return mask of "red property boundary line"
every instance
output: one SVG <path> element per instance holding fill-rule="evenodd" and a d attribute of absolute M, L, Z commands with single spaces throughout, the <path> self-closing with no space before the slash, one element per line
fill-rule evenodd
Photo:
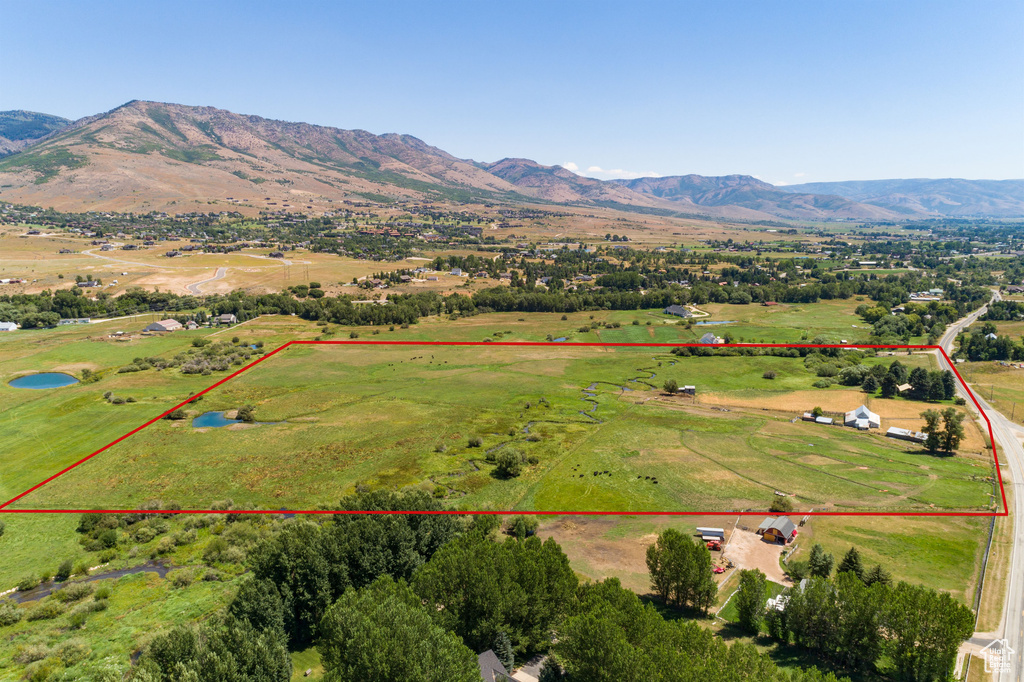
<path fill-rule="evenodd" d="M 244 511 L 201 509 L 160 510 L 124 509 L 9 509 L 10 505 L 182 407 L 293 345 L 335 345 L 418 346 L 609 347 L 675 348 L 679 347 L 726 348 L 806 348 L 936 350 L 942 354 L 987 425 L 1002 503 L 1002 512 L 918 512 L 826 511 L 793 512 L 798 515 L 827 516 L 956 517 L 986 517 L 1009 516 L 1007 500 L 991 422 L 952 361 L 941 346 L 929 345 L 805 344 L 733 343 L 729 344 L 663 343 L 535 342 L 465 341 L 328 341 L 294 340 L 286 343 L 141 425 L 0 505 L 0 513 L 60 513 L 69 514 L 92 513 L 191 514 L 197 513 L 212 514 L 294 515 L 383 514 L 517 515 L 660 516 L 726 516 L 769 513 L 764 512 L 712 511 L 564 511 L 428 510 L 395 512 L 384 511 L 334 510 L 248 510 Z"/>

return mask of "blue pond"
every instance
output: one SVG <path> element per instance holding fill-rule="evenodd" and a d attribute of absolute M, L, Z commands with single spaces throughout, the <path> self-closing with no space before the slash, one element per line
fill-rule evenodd
<path fill-rule="evenodd" d="M 70 375 L 63 373 L 38 373 L 19 377 L 9 382 L 9 385 L 15 388 L 38 389 L 49 389 L 62 387 L 78 383 L 78 379 Z"/>
<path fill-rule="evenodd" d="M 240 420 L 228 419 L 224 417 L 225 412 L 221 411 L 214 411 L 205 413 L 193 419 L 191 424 L 195 428 L 215 428 L 227 426 L 232 424 L 239 423 Z"/>
<path fill-rule="evenodd" d="M 567 340 L 567 337 L 559 337 L 552 340 L 555 342 L 563 342 Z"/>
<path fill-rule="evenodd" d="M 695 323 L 698 326 L 708 326 L 726 324 L 734 323 L 737 321 L 733 321 L 699 321 Z"/>

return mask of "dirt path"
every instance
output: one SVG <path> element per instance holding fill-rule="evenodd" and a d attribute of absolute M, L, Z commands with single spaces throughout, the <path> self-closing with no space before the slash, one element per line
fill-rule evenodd
<path fill-rule="evenodd" d="M 227 267 L 218 267 L 214 276 L 185 286 L 188 292 L 194 295 L 200 295 L 201 293 L 199 287 L 204 284 L 222 279 L 224 278 L 227 272 Z"/>
<path fill-rule="evenodd" d="M 770 581 L 784 585 L 791 585 L 779 562 L 783 546 L 766 542 L 758 535 L 751 531 L 744 531 L 738 528 L 732 534 L 724 551 L 724 556 L 735 563 L 737 569 L 760 569 Z"/>

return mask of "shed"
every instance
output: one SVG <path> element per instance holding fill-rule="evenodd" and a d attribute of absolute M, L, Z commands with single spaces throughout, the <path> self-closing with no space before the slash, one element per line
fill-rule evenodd
<path fill-rule="evenodd" d="M 832 425 L 834 422 L 833 418 L 829 417 L 820 416 L 814 419 L 816 423 L 828 425 Z"/>
<path fill-rule="evenodd" d="M 696 532 L 703 537 L 712 537 L 720 539 L 724 539 L 724 534 L 725 532 L 723 528 L 709 527 L 697 527 Z"/>
<path fill-rule="evenodd" d="M 695 391 L 696 389 L 694 385 L 684 385 L 682 388 L 682 393 L 689 395 L 695 395 Z"/>
<path fill-rule="evenodd" d="M 14 331 L 18 329 L 18 325 L 13 322 L 0 322 L 0 330 L 5 332 Z"/>
<path fill-rule="evenodd" d="M 913 386 L 909 383 L 905 383 L 898 385 L 897 390 L 901 393 L 909 391 L 913 389 Z"/>
<path fill-rule="evenodd" d="M 927 439 L 927 434 L 922 432 L 914 432 L 908 429 L 896 427 L 890 427 L 886 433 L 887 437 L 919 443 L 924 443 Z"/>

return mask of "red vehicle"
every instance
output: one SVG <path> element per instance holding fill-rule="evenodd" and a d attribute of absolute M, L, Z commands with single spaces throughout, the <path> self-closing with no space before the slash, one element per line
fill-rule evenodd
<path fill-rule="evenodd" d="M 706 543 L 707 548 L 712 551 L 721 551 L 721 542 L 717 540 L 713 540 Z"/>

